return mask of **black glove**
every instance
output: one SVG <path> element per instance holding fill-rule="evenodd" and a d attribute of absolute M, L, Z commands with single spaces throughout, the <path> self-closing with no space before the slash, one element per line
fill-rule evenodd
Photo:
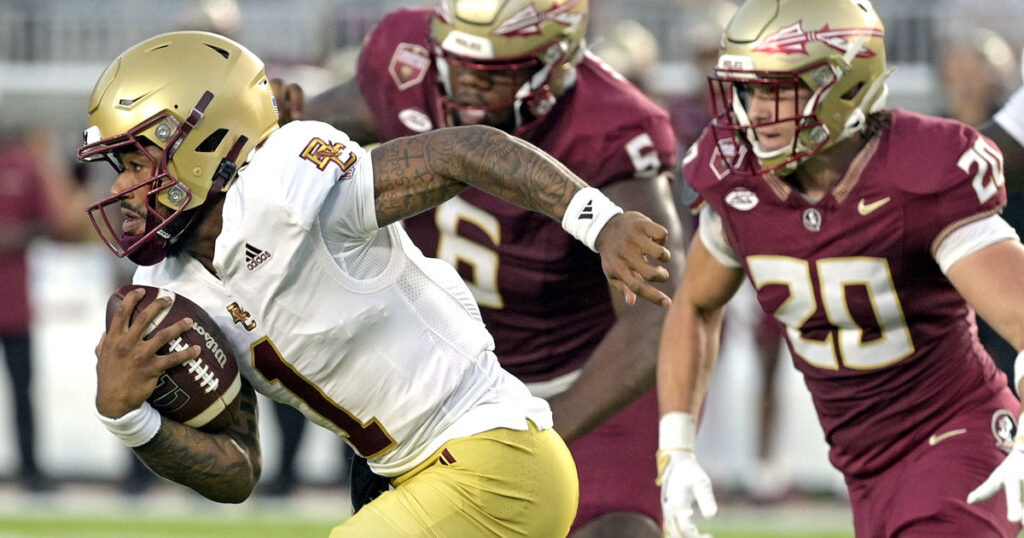
<path fill-rule="evenodd" d="M 366 459 L 353 454 L 350 470 L 350 495 L 354 513 L 386 491 L 390 490 L 390 478 L 374 474 L 369 467 Z"/>

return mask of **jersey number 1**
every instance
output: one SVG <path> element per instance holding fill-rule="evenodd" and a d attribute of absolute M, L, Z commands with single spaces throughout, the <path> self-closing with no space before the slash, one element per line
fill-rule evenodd
<path fill-rule="evenodd" d="M 276 347 L 269 338 L 263 338 L 252 345 L 251 350 L 254 368 L 270 383 L 279 383 L 318 414 L 345 432 L 350 442 L 363 456 L 368 458 L 381 454 L 393 446 L 394 442 L 375 417 L 365 425 L 324 394 L 319 388 L 304 377 L 285 361 Z"/>

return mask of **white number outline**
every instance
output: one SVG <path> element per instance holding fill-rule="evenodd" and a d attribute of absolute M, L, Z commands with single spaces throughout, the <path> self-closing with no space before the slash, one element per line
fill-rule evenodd
<path fill-rule="evenodd" d="M 661 170 L 661 164 L 658 152 L 651 137 L 648 133 L 644 132 L 634 137 L 627 142 L 624 147 L 634 167 L 636 177 L 646 178 L 655 176 Z"/>
<path fill-rule="evenodd" d="M 812 366 L 830 370 L 838 370 L 841 364 L 851 369 L 864 370 L 883 368 L 911 356 L 915 349 L 902 307 L 897 294 L 888 260 L 874 257 L 840 257 L 817 260 L 815 270 L 819 280 L 818 290 L 822 304 L 816 299 L 810 264 L 807 260 L 784 256 L 749 256 L 747 262 L 751 279 L 758 290 L 769 284 L 785 285 L 789 292 L 788 297 L 774 312 L 775 317 L 785 325 L 787 336 L 795 353 Z M 882 336 L 869 342 L 863 342 L 864 329 L 855 322 L 846 299 L 846 287 L 864 286 L 871 304 L 872 312 Z M 799 330 L 822 307 L 830 324 L 836 328 L 823 340 L 806 339 Z"/>
<path fill-rule="evenodd" d="M 962 155 L 957 162 L 958 167 L 966 173 L 970 175 L 972 165 L 976 165 L 972 186 L 977 194 L 980 203 L 983 204 L 997 194 L 998 190 L 1005 182 L 1003 167 L 1003 158 L 999 150 L 993 147 L 983 138 L 979 137 L 971 148 Z M 992 181 L 986 181 L 991 172 Z"/>
<path fill-rule="evenodd" d="M 458 197 L 454 197 L 437 207 L 435 213 L 435 223 L 439 233 L 437 251 L 437 257 L 457 268 L 460 261 L 472 267 L 473 278 L 465 280 L 478 304 L 486 308 L 499 309 L 504 308 L 504 301 L 498 286 L 499 254 L 492 249 L 459 235 L 458 226 L 461 221 L 469 222 L 484 232 L 495 245 L 499 245 L 501 236 L 501 223 L 495 216 L 473 205 Z"/>

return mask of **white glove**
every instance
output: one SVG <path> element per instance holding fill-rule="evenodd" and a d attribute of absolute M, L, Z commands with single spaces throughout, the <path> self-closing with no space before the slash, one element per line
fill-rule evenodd
<path fill-rule="evenodd" d="M 661 486 L 661 502 L 664 522 L 663 527 L 665 538 L 711 538 L 711 534 L 701 534 L 691 520 L 694 513 L 693 504 L 695 500 L 704 518 L 713 517 L 717 512 L 717 506 L 712 490 L 710 479 L 698 463 L 692 447 L 695 434 L 695 421 L 689 413 L 672 412 L 664 415 L 659 422 L 659 449 L 657 454 L 658 472 L 657 484 Z"/>
<path fill-rule="evenodd" d="M 1007 519 L 1011 522 L 1020 522 L 1024 511 L 1024 501 L 1022 501 L 1022 482 L 1024 482 L 1024 439 L 1018 430 L 1018 435 L 1009 454 L 981 485 L 969 493 L 966 501 L 971 504 L 987 500 L 996 494 L 1000 489 L 1004 489 L 1007 503 Z"/>

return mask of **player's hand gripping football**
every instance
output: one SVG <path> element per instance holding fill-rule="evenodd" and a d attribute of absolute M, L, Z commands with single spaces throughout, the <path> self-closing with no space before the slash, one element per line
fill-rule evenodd
<path fill-rule="evenodd" d="M 667 230 L 639 212 L 629 211 L 611 218 L 601 230 L 596 240 L 597 249 L 600 254 L 604 273 L 613 287 L 623 293 L 626 303 L 631 305 L 635 304 L 638 296 L 655 304 L 665 307 L 671 305 L 671 298 L 648 282 L 666 282 L 669 277 L 668 271 L 664 266 L 655 264 L 651 261 L 668 262 L 670 258 L 670 252 L 665 246 Z"/>
<path fill-rule="evenodd" d="M 1004 490 L 1007 503 L 1007 519 L 1012 522 L 1020 522 L 1024 511 L 1024 500 L 1022 500 L 1022 483 L 1024 483 L 1024 438 L 1021 433 L 1018 420 L 1018 432 L 1009 454 L 1006 458 L 990 475 L 982 484 L 969 493 L 967 499 L 968 503 L 975 503 L 987 500 L 998 493 L 1000 489 Z"/>
<path fill-rule="evenodd" d="M 118 418 L 140 407 L 153 392 L 161 373 L 167 369 L 200 356 L 200 347 L 196 346 L 164 355 L 156 355 L 160 349 L 192 327 L 193 321 L 188 317 L 156 332 L 146 339 L 150 325 L 160 312 L 172 304 L 169 298 L 158 299 L 141 311 L 132 320 L 132 313 L 145 293 L 140 287 L 126 295 L 122 304 L 111 320 L 109 329 L 101 338 L 95 350 L 97 358 L 97 387 L 96 404 L 98 413 L 110 418 Z"/>

